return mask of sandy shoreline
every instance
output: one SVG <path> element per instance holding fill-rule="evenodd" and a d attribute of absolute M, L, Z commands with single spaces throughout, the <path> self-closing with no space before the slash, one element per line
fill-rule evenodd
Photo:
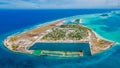
<path fill-rule="evenodd" d="M 7 37 L 7 38 L 17 35 L 25 33 L 30 31 L 41 27 L 45 25 L 51 24 L 58 21 L 65 20 L 65 18 L 61 18 L 63 19 L 52 20 L 54 21 L 47 22 L 40 24 L 32 26 L 29 28 L 25 28 L 25 30 L 22 30 L 22 33 L 21 31 L 19 32 L 14 33 L 8 36 Z"/>
<path fill-rule="evenodd" d="M 67 41 L 63 40 L 53 41 L 45 41 L 47 40 L 43 41 L 39 41 L 40 37 L 46 33 L 45 31 L 53 28 L 56 27 L 57 23 L 58 24 L 64 23 L 62 22 L 66 20 L 64 19 L 66 18 L 57 20 L 47 23 L 41 25 L 34 28 L 30 30 L 25 31 L 21 33 L 11 36 L 9 36 L 5 39 L 3 43 L 4 43 L 5 47 L 13 51 L 14 51 L 10 45 L 12 45 L 12 43 L 15 43 L 20 45 L 19 50 L 15 51 L 16 52 L 22 52 L 20 51 L 31 54 L 33 51 L 31 51 L 27 50 L 27 49 L 37 42 L 39 43 L 40 42 L 46 42 L 44 43 L 50 42 L 54 43 L 57 42 L 62 43 L 67 42 L 74 43 L 79 42 L 83 43 L 87 43 L 89 42 L 84 42 L 84 39 L 83 42 L 81 41 L 65 40 Z M 104 38 L 99 35 L 94 31 L 91 29 L 93 33 L 93 35 L 92 36 L 96 39 L 97 36 L 97 39 L 102 39 L 106 41 L 106 42 L 110 42 L 107 44 L 111 44 L 106 47 L 107 48 L 102 49 L 105 50 L 109 48 L 114 44 L 115 44 L 115 42 L 110 40 L 108 40 Z M 12 37 L 16 37 L 16 40 L 11 42 L 9 42 L 11 38 Z M 97 51 L 96 52 L 92 52 L 92 54 L 96 53 Z M 83 26 L 89 28 L 89 27 L 82 25 Z M 91 42 L 95 42 L 93 41 L 88 41 Z M 29 46 L 28 44 L 29 42 Z M 21 46 L 22 45 L 24 46 Z"/>
<path fill-rule="evenodd" d="M 64 19 L 59 19 L 59 20 L 57 20 L 47 23 L 41 25 L 42 25 L 32 29 L 31 30 L 28 30 L 21 33 L 18 33 L 18 34 L 13 34 L 13 35 L 8 36 L 6 39 L 4 39 L 3 43 L 5 45 L 6 48 L 10 49 L 10 50 L 15 51 L 11 49 L 11 47 L 9 47 L 8 45 L 11 45 L 13 43 L 9 42 L 10 39 L 13 37 L 16 37 L 16 35 L 18 40 L 23 39 L 23 40 L 26 39 L 27 40 L 29 39 L 30 40 L 30 39 L 33 40 L 30 44 L 32 45 L 32 44 L 34 44 L 36 40 L 40 38 L 37 38 L 35 39 L 33 37 L 35 35 L 35 36 L 38 36 L 39 37 L 39 35 L 42 32 L 46 31 L 46 30 L 50 29 L 56 26 L 51 26 L 51 25 L 54 25 L 59 23 L 62 23 L 64 21 Z M 30 37 L 27 37 L 27 35 L 34 35 Z M 31 34 L 31 33 L 33 33 Z M 25 38 L 26 37 L 26 38 Z M 33 39 L 32 38 L 33 38 Z M 14 41 L 13 42 L 14 42 Z M 27 46 L 26 47 L 27 47 Z"/>
<path fill-rule="evenodd" d="M 116 41 L 109 40 L 103 37 L 97 33 L 93 30 L 94 34 L 98 37 L 100 38 L 111 42 L 115 42 Z"/>

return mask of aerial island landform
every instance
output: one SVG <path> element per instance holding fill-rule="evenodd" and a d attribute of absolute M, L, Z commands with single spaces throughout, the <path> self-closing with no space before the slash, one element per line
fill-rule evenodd
<path fill-rule="evenodd" d="M 19 34 L 7 37 L 4 41 L 4 44 L 6 48 L 15 52 L 19 52 L 24 53 L 31 54 L 39 56 L 50 56 L 67 57 L 77 57 L 84 56 L 83 53 L 82 48 L 78 49 L 80 51 L 77 51 L 77 47 L 75 50 L 74 47 L 74 46 L 78 46 L 84 43 L 88 43 L 89 45 L 91 55 L 98 53 L 107 49 L 111 47 L 116 43 L 112 41 L 110 41 L 100 37 L 95 31 L 88 27 L 82 24 L 82 19 L 73 19 L 68 25 L 67 20 L 68 19 L 60 19 L 46 24 L 24 32 Z M 71 44 L 72 47 L 75 51 L 72 51 L 73 50 L 69 48 L 69 45 L 63 45 L 64 46 L 68 46 L 68 47 L 60 47 L 58 46 L 62 46 L 62 44 L 60 43 L 74 43 L 79 43 L 79 45 L 73 45 Z M 37 43 L 37 46 L 46 46 L 44 49 L 40 49 L 40 50 L 36 48 L 37 49 L 32 49 L 30 48 L 36 45 Z M 107 14 L 103 14 L 100 16 L 104 17 L 108 15 Z M 55 46 L 50 45 L 49 44 L 50 43 L 56 44 L 55 45 Z M 54 47 L 57 46 L 57 50 L 53 48 L 56 48 Z M 47 44 L 45 45 L 45 44 L 44 43 L 49 43 Z M 56 45 L 58 44 L 60 44 L 61 45 Z M 49 46 L 47 47 L 47 45 L 49 45 Z M 82 46 L 83 47 L 87 45 Z M 52 47 L 53 49 L 53 50 L 51 49 Z M 63 48 L 63 52 L 62 50 Z M 69 51 L 70 49 L 71 51 Z M 65 50 L 67 51 L 64 51 Z"/>

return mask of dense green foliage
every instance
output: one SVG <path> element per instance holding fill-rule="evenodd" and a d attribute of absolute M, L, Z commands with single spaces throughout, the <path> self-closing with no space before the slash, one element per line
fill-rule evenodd
<path fill-rule="evenodd" d="M 49 33 L 42 38 L 42 39 L 49 40 L 58 40 L 65 39 L 78 40 L 82 39 L 88 36 L 88 28 L 80 25 L 72 24 L 68 24 L 70 25 L 61 25 L 60 27 L 56 28 L 53 29 L 52 32 Z"/>
<path fill-rule="evenodd" d="M 17 36 L 12 36 L 14 37 L 10 37 L 9 41 L 11 41 L 12 42 L 17 40 Z"/>
<path fill-rule="evenodd" d="M 64 38 L 65 36 L 65 31 L 57 28 L 55 28 L 55 30 L 54 28 L 52 32 L 47 34 L 47 35 L 43 37 L 43 39 L 50 40 L 59 40 Z"/>
<path fill-rule="evenodd" d="M 99 40 L 99 42 L 100 44 L 104 44 L 105 42 L 105 40 Z"/>
<path fill-rule="evenodd" d="M 13 50 L 15 50 L 19 47 L 17 45 L 13 44 L 12 47 Z"/>

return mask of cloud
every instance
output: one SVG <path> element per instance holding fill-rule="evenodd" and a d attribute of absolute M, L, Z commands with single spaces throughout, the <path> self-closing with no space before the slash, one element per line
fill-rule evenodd
<path fill-rule="evenodd" d="M 106 1 L 107 5 L 111 7 L 115 6 L 118 7 L 120 6 L 120 0 L 110 0 Z"/>
<path fill-rule="evenodd" d="M 0 1 L 3 3 L 8 3 L 6 4 L 0 4 L 0 8 L 38 8 L 38 5 L 34 3 L 30 2 L 22 1 L 23 0 L 15 1 L 16 0 L 7 1 L 9 0 Z"/>
<path fill-rule="evenodd" d="M 0 0 L 0 8 L 19 8 L 17 9 L 21 8 L 25 8 L 26 9 L 27 8 L 36 9 L 45 8 L 43 9 L 50 8 L 115 8 L 120 6 L 120 1 L 118 0 Z"/>

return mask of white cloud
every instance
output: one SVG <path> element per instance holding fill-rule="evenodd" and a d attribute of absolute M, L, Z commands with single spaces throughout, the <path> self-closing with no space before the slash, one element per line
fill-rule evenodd
<path fill-rule="evenodd" d="M 115 7 L 120 6 L 120 0 L 108 0 L 110 1 L 106 1 L 106 3 L 107 5 L 112 7 L 117 6 Z"/>
<path fill-rule="evenodd" d="M 113 8 L 120 6 L 120 1 L 118 0 L 0 0 L 0 2 L 4 3 L 2 4 L 0 4 L 0 8 L 36 8 L 34 9 L 39 8 L 106 8 L 109 7 L 107 8 L 111 7 L 115 7 Z"/>
<path fill-rule="evenodd" d="M 4 4 L 0 5 L 0 8 L 38 8 L 38 5 L 34 3 L 30 2 L 22 1 L 17 1 L 13 0 L 9 1 L 7 0 L 3 0 L 5 1 L 1 1 L 6 3 L 8 4 Z"/>

